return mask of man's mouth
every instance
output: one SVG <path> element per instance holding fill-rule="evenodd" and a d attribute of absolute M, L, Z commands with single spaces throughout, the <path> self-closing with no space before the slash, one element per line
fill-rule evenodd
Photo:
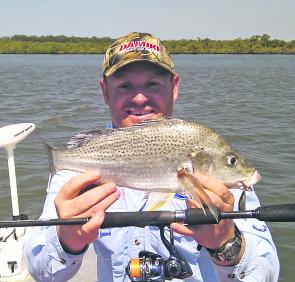
<path fill-rule="evenodd" d="M 129 110 L 126 112 L 130 115 L 137 116 L 142 116 L 150 114 L 154 113 L 153 112 L 152 110 L 142 110 L 144 111 L 140 110 Z"/>

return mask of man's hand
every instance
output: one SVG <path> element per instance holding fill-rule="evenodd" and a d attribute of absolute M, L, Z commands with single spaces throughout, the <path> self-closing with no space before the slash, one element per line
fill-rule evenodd
<path fill-rule="evenodd" d="M 181 234 L 193 237 L 197 243 L 207 248 L 214 249 L 221 247 L 225 242 L 234 237 L 234 224 L 233 220 L 221 220 L 218 224 L 214 224 L 191 226 L 186 226 L 176 223 L 171 223 L 171 228 L 175 231 Z M 218 209 L 223 212 L 229 212 L 233 211 L 234 203 L 234 198 L 232 194 L 227 187 L 220 182 L 210 177 L 199 173 L 194 175 L 198 181 L 204 188 L 211 200 Z M 187 202 L 188 207 L 195 208 L 199 208 L 190 199 Z M 244 248 L 242 248 L 241 253 L 238 260 L 239 260 L 243 252 Z M 234 262 L 237 263 L 238 261 Z"/>
<path fill-rule="evenodd" d="M 105 214 L 104 211 L 118 199 L 120 193 L 114 183 L 108 183 L 96 186 L 92 189 L 80 194 L 81 190 L 98 181 L 101 176 L 99 172 L 85 172 L 73 178 L 62 187 L 55 199 L 55 204 L 57 212 L 59 218 L 65 219 L 69 218 L 90 217 L 92 218 L 84 225 L 67 226 L 57 226 L 57 234 L 62 245 L 68 250 L 74 253 L 80 251 L 88 244 L 92 243 L 97 237 L 99 229 L 104 219 Z"/>

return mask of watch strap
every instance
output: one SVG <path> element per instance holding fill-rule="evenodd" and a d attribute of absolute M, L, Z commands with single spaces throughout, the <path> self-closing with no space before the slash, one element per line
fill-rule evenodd
<path fill-rule="evenodd" d="M 227 241 L 220 247 L 216 249 L 211 249 L 207 248 L 207 250 L 211 256 L 212 257 L 218 261 L 222 262 L 226 262 L 234 260 L 239 254 L 242 246 L 242 235 L 240 231 L 236 225 L 234 225 L 234 237 Z"/>

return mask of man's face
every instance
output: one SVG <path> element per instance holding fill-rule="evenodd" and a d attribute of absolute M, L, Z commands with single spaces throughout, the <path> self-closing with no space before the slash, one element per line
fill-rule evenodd
<path fill-rule="evenodd" d="M 114 127 L 125 127 L 134 125 L 144 120 L 153 119 L 165 116 L 171 116 L 173 111 L 173 105 L 177 98 L 178 94 L 178 84 L 179 78 L 177 75 L 173 75 L 155 64 L 142 62 L 128 64 L 113 74 L 100 82 L 106 104 L 109 106 L 112 119 L 112 123 Z"/>

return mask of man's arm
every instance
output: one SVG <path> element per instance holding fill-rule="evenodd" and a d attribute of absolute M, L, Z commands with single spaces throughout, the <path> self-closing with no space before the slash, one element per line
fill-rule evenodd
<path fill-rule="evenodd" d="M 171 227 L 177 232 L 186 235 L 192 236 L 203 248 L 202 252 L 207 252 L 207 257 L 215 264 L 216 274 L 220 281 L 277 281 L 279 272 L 279 262 L 275 247 L 272 241 L 270 233 L 265 224 L 261 222 L 257 225 L 258 220 L 253 219 L 249 220 L 222 220 L 219 224 L 211 225 L 203 225 L 192 227 L 188 227 L 178 224 L 172 224 Z M 221 183 L 205 175 L 196 175 L 197 179 L 205 189 L 212 201 L 218 209 L 224 212 L 228 212 L 233 211 L 235 203 L 239 199 L 235 199 L 234 194 L 241 194 L 230 190 Z M 231 260 L 225 261 L 221 261 L 211 257 L 205 248 L 214 249 L 218 249 L 225 245 L 230 240 L 236 236 L 235 232 L 234 223 L 241 232 L 241 244 L 239 253 Z M 260 205 L 258 199 L 254 191 L 248 192 L 247 208 L 255 208 Z M 263 226 L 263 230 L 259 232 L 259 227 L 255 228 L 255 224 L 258 226 Z M 194 207 L 194 203 L 188 202 L 189 207 Z"/>
<path fill-rule="evenodd" d="M 32 228 L 25 245 L 25 256 L 29 271 L 37 281 L 64 281 L 75 275 L 79 268 L 88 245 L 96 239 L 99 228 L 104 218 L 104 210 L 110 206 L 120 195 L 114 184 L 106 184 L 100 185 L 80 195 L 82 189 L 98 180 L 100 176 L 97 172 L 89 172 L 73 177 L 76 173 L 66 171 L 62 171 L 53 177 L 49 186 L 44 208 L 41 217 L 47 219 L 52 218 L 91 217 L 91 220 L 87 224 L 74 226 L 48 227 L 40 227 Z"/>

